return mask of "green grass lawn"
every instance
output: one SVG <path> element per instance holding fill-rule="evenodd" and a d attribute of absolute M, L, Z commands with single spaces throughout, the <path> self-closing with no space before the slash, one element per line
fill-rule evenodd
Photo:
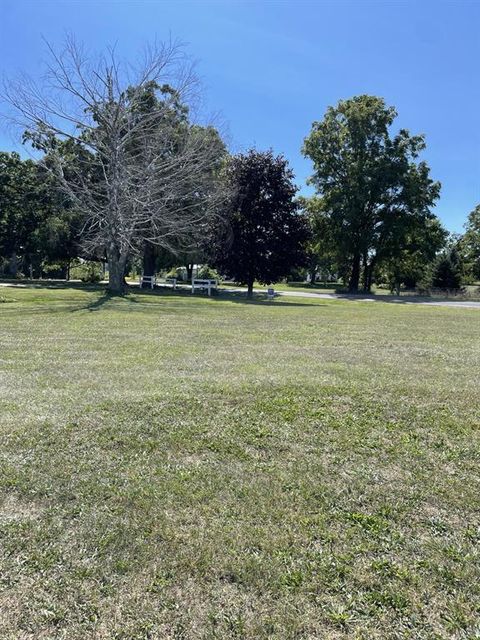
<path fill-rule="evenodd" d="M 285 298 L 249 303 L 238 297 L 139 292 L 122 299 L 109 299 L 98 287 L 0 288 L 0 636 L 1 640 L 102 639 L 130 640 L 265 639 L 480 639 L 480 518 L 479 441 L 480 311 L 395 304 Z"/>

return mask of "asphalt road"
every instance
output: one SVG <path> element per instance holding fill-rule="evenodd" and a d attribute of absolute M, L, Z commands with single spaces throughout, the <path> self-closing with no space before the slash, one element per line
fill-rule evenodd
<path fill-rule="evenodd" d="M 275 296 L 282 296 L 321 299 L 340 300 L 359 302 L 386 302 L 400 304 L 440 306 L 445 307 L 480 309 L 480 302 L 464 300 L 457 301 L 449 300 L 440 300 L 410 296 L 403 296 L 399 297 L 384 295 L 378 296 L 337 294 L 333 293 L 317 293 L 309 291 L 275 291 Z M 223 289 L 222 287 L 221 291 L 233 293 L 240 293 L 245 292 L 245 288 L 235 288 Z M 265 289 L 254 289 L 254 293 L 266 293 Z"/>

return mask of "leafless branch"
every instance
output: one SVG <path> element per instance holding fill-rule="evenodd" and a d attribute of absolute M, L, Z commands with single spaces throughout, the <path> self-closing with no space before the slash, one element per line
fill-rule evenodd
<path fill-rule="evenodd" d="M 119 274 L 132 252 L 138 252 L 145 242 L 159 245 L 173 251 L 192 243 L 211 218 L 220 214 L 223 197 L 218 178 L 223 151 L 221 141 L 213 129 L 191 125 L 180 107 L 191 101 L 198 92 L 198 83 L 193 66 L 178 42 L 157 43 L 146 48 L 139 65 L 128 65 L 119 59 L 114 48 L 108 50 L 106 55 L 92 56 L 70 36 L 60 52 L 47 43 L 49 62 L 41 84 L 25 77 L 4 83 L 3 94 L 11 109 L 11 122 L 29 132 L 36 145 L 45 151 L 45 164 L 57 177 L 62 189 L 85 216 L 84 243 L 88 250 L 102 248 L 106 251 L 112 270 Z"/>

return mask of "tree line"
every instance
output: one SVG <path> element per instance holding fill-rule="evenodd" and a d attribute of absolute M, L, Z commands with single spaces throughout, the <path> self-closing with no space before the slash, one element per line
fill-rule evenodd
<path fill-rule="evenodd" d="M 231 154 L 216 126 L 194 120 L 192 106 L 199 85 L 182 48 L 172 43 L 148 49 L 140 65 L 133 67 L 116 58 L 115 52 L 93 58 L 71 38 L 60 53 L 50 48 L 51 61 L 43 81 L 12 80 L 3 87 L 11 119 L 22 132 L 24 142 L 35 150 L 36 158 L 24 160 L 15 152 L 0 152 L 0 274 L 38 277 L 47 274 L 68 277 L 70 266 L 80 259 L 108 264 L 109 289 L 117 294 L 126 290 L 125 276 L 133 262 L 141 262 L 145 275 L 182 264 L 191 278 L 193 264 L 207 264 L 245 286 L 251 296 L 255 280 L 268 285 L 293 274 L 314 282 L 322 274 L 345 285 L 349 292 L 370 291 L 375 282 L 383 282 L 398 292 L 403 287 L 458 289 L 464 283 L 480 279 L 480 205 L 469 214 L 464 235 L 448 234 L 433 211 L 441 190 L 421 156 L 425 148 L 425 138 L 402 129 L 394 133 L 396 110 L 379 97 L 364 95 L 342 100 L 313 125 L 302 146 L 303 154 L 313 162 L 313 172 L 309 182 L 316 192 L 310 197 L 301 196 L 286 158 L 269 150 Z"/>

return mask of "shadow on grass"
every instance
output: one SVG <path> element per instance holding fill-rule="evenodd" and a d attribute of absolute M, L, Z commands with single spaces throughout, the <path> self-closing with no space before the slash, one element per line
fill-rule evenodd
<path fill-rule="evenodd" d="M 288 296 L 290 292 L 285 290 L 279 293 L 274 300 L 267 300 L 265 292 L 255 292 L 252 298 L 248 298 L 245 291 L 226 291 L 221 289 L 209 298 L 206 293 L 198 293 L 192 294 L 189 288 L 173 290 L 166 287 L 159 287 L 153 290 L 149 289 L 141 289 L 136 286 L 129 286 L 125 294 L 117 296 L 108 292 L 105 283 L 93 284 L 78 282 L 31 280 L 20 280 L 0 279 L 0 283 L 6 284 L 5 289 L 15 288 L 39 291 L 44 290 L 99 293 L 100 297 L 85 305 L 79 304 L 77 300 L 60 300 L 52 305 L 51 311 L 65 311 L 65 304 L 71 304 L 71 311 L 97 311 L 110 301 L 121 300 L 133 306 L 141 303 L 145 306 L 152 305 L 152 310 L 166 299 L 175 299 L 206 300 L 236 303 L 235 304 L 292 307 L 304 307 L 311 306 L 312 301 L 316 300 L 315 306 L 327 306 L 323 301 L 325 293 L 317 292 L 312 288 L 303 290 L 308 294 L 308 302 L 292 301 L 292 297 L 285 301 L 284 296 Z M 380 302 L 398 305 L 421 304 L 428 306 L 441 304 L 446 302 L 448 307 L 463 306 L 473 302 L 472 307 L 480 306 L 478 301 L 467 299 L 454 299 L 447 297 L 431 297 L 411 295 L 407 295 L 400 297 L 389 295 L 335 293 L 331 292 L 329 299 L 353 302 L 363 301 Z M 37 303 L 32 301 L 33 307 Z M 49 304 L 42 301 L 42 305 Z"/>
<path fill-rule="evenodd" d="M 229 302 L 247 305 L 274 306 L 303 307 L 312 306 L 311 304 L 303 302 L 280 300 L 280 296 L 276 296 L 274 300 L 269 300 L 265 293 L 255 292 L 251 298 L 248 298 L 246 292 L 233 292 L 220 289 L 210 297 L 206 292 L 192 294 L 189 289 L 182 289 L 172 290 L 171 288 L 160 290 L 148 290 L 136 289 L 130 292 L 136 296 L 141 297 L 145 296 L 152 297 L 158 296 L 176 298 L 187 298 L 191 300 L 209 300 L 213 302 Z M 325 302 L 320 304 L 315 306 L 325 306 Z M 133 302 L 139 302 L 139 300 L 130 300 Z"/>
<path fill-rule="evenodd" d="M 24 279 L 20 280 L 3 278 L 0 278 L 0 284 L 13 288 L 43 290 L 41 289 L 52 290 L 70 290 L 95 291 L 100 291 L 105 290 L 106 286 L 104 283 L 85 283 L 78 281 L 32 280 Z"/>
<path fill-rule="evenodd" d="M 142 290 L 137 288 L 128 290 L 125 295 L 113 295 L 104 291 L 102 296 L 94 301 L 71 310 L 72 312 L 85 311 L 99 311 L 107 302 L 121 301 L 132 307 L 139 305 L 145 310 L 149 308 L 154 311 L 167 300 L 171 302 L 178 300 L 189 300 L 193 302 L 210 302 L 214 304 L 218 302 L 226 302 L 239 304 L 272 307 L 311 307 L 312 303 L 280 300 L 278 296 L 274 301 L 266 299 L 265 294 L 255 294 L 252 298 L 248 298 L 245 293 L 233 293 L 221 292 L 210 296 L 201 293 L 193 295 L 187 290 L 158 289 L 154 290 Z M 324 302 L 314 306 L 325 306 Z M 164 306 L 162 310 L 168 310 Z"/>
<path fill-rule="evenodd" d="M 72 310 L 72 312 L 85 310 L 90 312 L 94 312 L 99 310 L 107 303 L 118 298 L 125 298 L 125 296 L 116 296 L 106 292 L 104 292 L 99 298 L 85 306 Z"/>
<path fill-rule="evenodd" d="M 279 295 L 272 300 L 267 299 L 265 294 L 255 294 L 249 299 L 245 293 L 235 293 L 221 292 L 219 295 L 212 296 L 212 300 L 218 300 L 224 302 L 236 303 L 246 305 L 250 305 L 272 307 L 276 307 L 280 306 L 285 307 L 312 307 L 312 303 L 281 300 Z M 314 305 L 317 306 L 326 306 L 325 302 Z"/>

